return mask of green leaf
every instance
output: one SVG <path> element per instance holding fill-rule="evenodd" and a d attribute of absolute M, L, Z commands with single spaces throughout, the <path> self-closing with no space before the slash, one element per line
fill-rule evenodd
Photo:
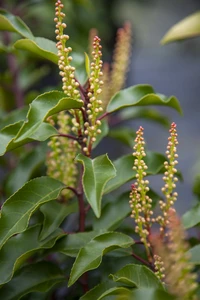
<path fill-rule="evenodd" d="M 46 156 L 47 145 L 43 144 L 40 144 L 40 145 L 36 147 L 32 150 L 22 156 L 17 166 L 10 172 L 5 184 L 5 189 L 7 197 L 11 195 L 15 192 L 29 180 L 31 179 L 34 173 L 42 163 L 44 163 Z"/>
<path fill-rule="evenodd" d="M 110 280 L 108 280 L 106 281 L 101 283 L 96 286 L 90 290 L 79 299 L 82 300 L 99 300 L 102 294 L 103 294 L 108 290 L 109 290 L 118 286 L 119 285 Z"/>
<path fill-rule="evenodd" d="M 129 264 L 124 267 L 120 270 L 114 274 L 109 275 L 115 282 L 119 282 L 127 285 L 133 288 L 135 287 L 139 288 L 143 287 L 148 288 L 160 289 L 164 289 L 162 284 L 151 270 L 145 266 L 136 264 Z"/>
<path fill-rule="evenodd" d="M 115 129 L 111 129 L 108 136 L 115 139 L 132 148 L 134 144 L 134 140 L 136 136 L 136 134 L 134 130 L 128 127 L 118 127 Z"/>
<path fill-rule="evenodd" d="M 80 250 L 72 268 L 69 281 L 68 286 L 70 286 L 75 283 L 80 276 L 86 272 L 94 269 L 98 267 L 101 263 L 103 255 L 109 252 L 119 248 L 128 248 L 134 243 L 133 239 L 128 236 L 121 233 L 113 232 L 108 232 L 95 237 L 93 240 L 92 240 L 84 247 Z"/>
<path fill-rule="evenodd" d="M 48 39 L 41 37 L 36 37 L 33 39 L 22 39 L 15 42 L 14 47 L 19 50 L 25 50 L 30 52 L 33 54 L 41 57 L 47 59 L 56 64 L 58 63 L 58 59 L 57 52 L 56 43 Z"/>
<path fill-rule="evenodd" d="M 93 226 L 94 230 L 103 230 L 101 229 L 110 230 L 114 230 L 119 227 L 119 226 L 124 219 L 131 213 L 131 210 L 129 202 L 129 193 L 125 192 L 127 193 L 122 194 L 116 201 L 113 201 L 108 203 L 103 207 L 101 217 L 99 218 L 94 218 L 93 222 Z"/>
<path fill-rule="evenodd" d="M 155 122 L 163 126 L 168 128 L 170 125 L 169 118 L 162 114 L 158 110 L 151 108 L 138 107 L 134 106 L 135 107 L 128 107 L 127 109 L 123 109 L 120 113 L 120 119 L 123 121 L 127 120 L 131 120 L 140 118 Z"/>
<path fill-rule="evenodd" d="M 165 35 L 161 41 L 161 44 L 166 44 L 172 42 L 189 38 L 192 38 L 200 35 L 200 11 L 198 11 L 193 14 L 190 15 L 182 20 L 176 24 L 171 28 L 169 30 Z"/>
<path fill-rule="evenodd" d="M 132 298 L 129 299 L 131 300 L 166 300 L 177 300 L 177 297 L 173 296 L 169 294 L 163 290 L 147 288 L 144 287 L 140 289 L 134 289 L 132 293 Z"/>
<path fill-rule="evenodd" d="M 193 192 L 197 197 L 199 201 L 200 199 L 200 175 L 198 175 L 200 174 L 196 175 L 194 182 L 193 188 Z"/>
<path fill-rule="evenodd" d="M 169 98 L 163 95 L 159 94 L 155 94 L 154 90 L 153 89 L 150 85 L 136 85 L 120 91 L 113 96 L 107 108 L 107 112 L 110 113 L 126 107 L 135 106 L 140 106 L 159 105 L 172 107 L 180 113 L 182 113 L 182 111 L 179 103 L 177 99 L 173 96 L 169 97 Z"/>
<path fill-rule="evenodd" d="M 185 228 L 188 229 L 193 227 L 199 223 L 200 223 L 200 203 L 198 204 L 194 207 L 185 213 L 182 217 L 182 222 Z"/>
<path fill-rule="evenodd" d="M 84 51 L 85 57 L 85 68 L 88 78 L 90 77 L 90 60 L 88 54 L 85 52 Z"/>
<path fill-rule="evenodd" d="M 82 101 L 72 99 L 68 97 L 63 93 L 58 91 L 52 91 L 43 94 L 39 96 L 31 103 L 27 116 L 27 120 L 23 124 L 20 122 L 11 125 L 4 128 L 0 131 L 1 144 L 0 145 L 0 155 L 2 155 L 7 151 L 14 149 L 22 145 L 30 142 L 36 140 L 41 141 L 45 140 L 51 136 L 57 134 L 57 130 L 51 125 L 47 123 L 44 123 L 48 117 L 61 111 L 66 110 L 80 108 L 82 105 Z"/>
<path fill-rule="evenodd" d="M 82 163 L 84 167 L 84 171 L 82 179 L 84 191 L 88 202 L 91 206 L 94 212 L 97 217 L 100 217 L 101 213 L 101 201 L 104 190 L 104 188 L 107 182 L 116 175 L 116 171 L 112 163 L 109 159 L 107 155 L 102 155 L 94 159 L 93 160 L 81 154 L 79 154 L 76 158 L 76 160 Z"/>
<path fill-rule="evenodd" d="M 39 208 L 43 204 L 49 201 L 56 199 L 59 195 L 62 189 L 64 188 L 64 184 L 54 179 L 47 177 L 41 177 L 32 180 L 26 184 L 13 195 L 9 198 L 6 201 L 3 205 L 1 210 L 0 227 L 0 248 L 4 245 L 9 238 L 15 234 L 23 232 L 27 227 L 31 216 L 35 210 Z"/>
<path fill-rule="evenodd" d="M 10 282 L 3 286 L 0 290 L 0 298 L 8 300 L 16 300 L 21 299 L 21 297 L 27 294 L 35 291 L 42 292 L 46 292 L 56 284 L 66 280 L 64 275 L 60 269 L 54 264 L 49 262 L 38 262 L 38 263 L 26 266 L 22 268 Z"/>
<path fill-rule="evenodd" d="M 101 131 L 101 133 L 96 136 L 96 141 L 94 143 L 92 148 L 94 149 L 101 141 L 106 135 L 107 137 L 107 135 L 109 131 L 109 129 L 108 124 L 106 120 L 102 120 L 101 122 L 101 126 L 100 124 L 99 128 Z"/>
<path fill-rule="evenodd" d="M 44 222 L 42 230 L 40 236 L 40 240 L 42 240 L 46 238 L 55 231 L 69 214 L 73 213 L 78 211 L 78 205 L 77 201 L 75 202 L 62 203 L 56 202 L 50 202 L 45 204 L 41 206 L 40 211 L 43 213 L 44 217 Z"/>
<path fill-rule="evenodd" d="M 117 296 L 117 299 L 120 300 L 120 299 L 123 300 L 131 300 L 132 298 L 132 291 L 127 288 L 123 287 L 114 287 L 104 292 L 98 299 L 98 300 L 105 299 L 105 298 L 108 299 L 113 296 Z M 107 298 L 108 296 L 109 298 Z"/>
<path fill-rule="evenodd" d="M 76 257 L 80 249 L 86 245 L 88 243 L 96 236 L 99 234 L 99 231 L 93 231 L 89 232 L 82 232 L 71 234 L 69 234 L 58 241 L 52 250 L 54 252 L 59 252 L 71 257 Z"/>
<path fill-rule="evenodd" d="M 53 247 L 57 239 L 63 236 L 62 230 L 57 230 L 53 233 L 46 239 L 41 242 L 39 240 L 39 236 L 41 229 L 41 225 L 37 225 L 27 229 L 27 230 L 20 234 L 15 236 L 8 240 L 6 244 L 4 245 L 0 251 L 0 266 L 1 264 L 0 273 L 0 285 L 4 284 L 12 278 L 15 271 L 32 255 L 37 251 Z"/>
<path fill-rule="evenodd" d="M 195 264 L 198 265 L 200 265 L 200 244 L 198 245 L 197 245 L 191 248 L 188 252 L 188 253 L 190 257 L 190 261 Z"/>
<path fill-rule="evenodd" d="M 116 189 L 125 183 L 135 178 L 136 173 L 132 168 L 134 164 L 134 159 L 133 155 L 125 155 L 114 161 L 113 164 L 117 172 L 117 176 L 113 179 L 108 182 L 105 188 L 104 193 L 108 193 Z M 154 152 L 147 151 L 147 154 L 144 160 L 148 167 L 147 172 L 148 175 L 157 174 L 162 173 L 164 169 L 163 168 L 163 164 L 166 159 L 164 155 Z"/>
<path fill-rule="evenodd" d="M 7 10 L 0 9 L 0 30 L 7 31 L 15 32 L 18 33 L 24 37 L 29 38 L 34 38 L 32 33 L 25 23 L 24 23 L 20 17 L 16 16 L 13 15 L 6 11 Z"/>

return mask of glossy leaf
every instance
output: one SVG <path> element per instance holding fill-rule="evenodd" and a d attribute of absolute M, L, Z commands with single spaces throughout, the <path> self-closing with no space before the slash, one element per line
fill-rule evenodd
<path fill-rule="evenodd" d="M 15 192 L 29 180 L 31 179 L 34 173 L 42 163 L 44 163 L 46 156 L 47 145 L 43 144 L 41 144 L 22 156 L 17 166 L 10 172 L 5 184 L 5 191 L 8 198 L 11 195 Z"/>
<path fill-rule="evenodd" d="M 23 296 L 29 293 L 36 291 L 42 292 L 46 292 L 57 283 L 61 282 L 66 280 L 64 275 L 60 269 L 54 264 L 49 262 L 38 262 L 38 263 L 26 266 L 21 269 L 14 277 L 10 282 L 3 286 L 0 290 L 0 298 L 8 300 L 18 300 Z"/>
<path fill-rule="evenodd" d="M 123 109 L 120 113 L 120 119 L 123 121 L 127 120 L 131 120 L 140 118 L 155 122 L 165 127 L 170 127 L 170 123 L 168 118 L 159 111 L 155 109 L 151 108 L 137 107 L 133 106 L 135 107 L 128 107 L 127 109 Z"/>
<path fill-rule="evenodd" d="M 84 191 L 88 202 L 91 206 L 94 212 L 97 217 L 100 217 L 101 213 L 101 203 L 102 197 L 104 190 L 104 188 L 107 182 L 116 175 L 116 171 L 112 163 L 109 159 L 107 155 L 102 155 L 93 159 L 93 160 L 81 154 L 79 154 L 76 158 L 76 160 L 82 163 L 84 168 L 84 171 L 82 179 Z"/>
<path fill-rule="evenodd" d="M 130 247 L 134 243 L 133 239 L 128 236 L 121 233 L 113 232 L 108 232 L 95 237 L 93 240 L 92 240 L 84 247 L 80 251 L 76 259 L 72 268 L 68 285 L 70 286 L 75 283 L 80 276 L 86 272 L 94 269 L 98 267 L 101 263 L 103 255 L 109 252 L 119 248 L 126 248 Z"/>
<path fill-rule="evenodd" d="M 189 38 L 192 38 L 200 35 L 200 11 L 195 12 L 195 13 L 188 16 L 176 24 L 171 28 L 169 30 L 165 35 L 161 41 L 161 44 L 166 44 L 172 42 Z"/>
<path fill-rule="evenodd" d="M 111 277 L 115 282 L 119 282 L 124 284 L 133 288 L 135 287 L 139 288 L 144 287 L 146 288 L 163 289 L 163 285 L 162 284 L 158 279 L 156 275 L 148 268 L 145 266 L 137 264 L 129 264 L 124 267 L 113 275 L 113 274 L 110 275 L 110 279 Z"/>
<path fill-rule="evenodd" d="M 99 234 L 99 231 L 91 231 L 89 232 L 82 232 L 70 234 L 67 235 L 57 242 L 53 249 L 51 250 L 54 252 L 59 252 L 71 257 L 76 257 L 80 249 L 86 245 L 88 243 L 96 236 Z"/>
<path fill-rule="evenodd" d="M 116 189 L 125 183 L 135 178 L 136 173 L 132 168 L 134 164 L 134 159 L 133 155 L 125 155 L 114 161 L 113 164 L 116 169 L 117 173 L 116 177 L 110 180 L 107 184 L 105 188 L 104 193 L 108 193 Z M 147 172 L 148 175 L 154 174 L 158 174 L 163 172 L 163 164 L 166 159 L 164 155 L 158 153 L 147 151 L 147 155 L 146 155 L 145 159 L 144 159 L 148 167 Z"/>
<path fill-rule="evenodd" d="M 190 261 L 195 264 L 198 265 L 200 265 L 200 245 L 197 245 L 193 247 L 188 251 L 188 253 L 190 257 Z"/>
<path fill-rule="evenodd" d="M 31 216 L 35 210 L 39 208 L 43 204 L 49 201 L 56 199 L 59 195 L 61 191 L 64 188 L 64 184 L 54 179 L 47 177 L 42 177 L 31 180 L 27 183 L 13 195 L 9 198 L 6 201 L 3 205 L 1 210 L 0 227 L 0 249 L 9 238 L 15 234 L 23 232 L 27 227 Z"/>
<path fill-rule="evenodd" d="M 111 129 L 109 132 L 109 137 L 113 138 L 132 148 L 134 144 L 134 140 L 136 136 L 136 134 L 134 130 L 130 128 L 126 127 L 118 127 L 115 129 Z"/>
<path fill-rule="evenodd" d="M 185 213 L 182 217 L 182 222 L 185 228 L 188 229 L 193 227 L 199 223 L 200 223 L 200 203 L 198 204 L 194 207 Z"/>
<path fill-rule="evenodd" d="M 46 239 L 41 242 L 39 240 L 39 236 L 41 228 L 41 225 L 37 225 L 29 228 L 21 234 L 15 236 L 8 240 L 6 244 L 4 245 L 0 251 L 0 266 L 1 264 L 0 273 L 0 285 L 4 284 L 9 281 L 12 277 L 15 271 L 34 253 L 41 250 L 53 247 L 57 239 L 63 236 L 62 230 L 57 230 L 53 233 Z"/>
<path fill-rule="evenodd" d="M 1 144 L 0 145 L 0 155 L 2 155 L 7 151 L 8 151 L 35 140 L 41 141 L 45 140 L 51 136 L 57 134 L 57 130 L 51 125 L 45 122 L 48 117 L 61 111 L 64 110 L 80 108 L 82 105 L 82 101 L 75 100 L 67 97 L 64 93 L 57 91 L 52 91 L 43 94 L 39 96 L 31 103 L 27 116 L 27 120 L 23 124 L 20 122 L 11 125 L 4 128 L 0 131 Z"/>
<path fill-rule="evenodd" d="M 130 289 L 123 287 L 116 287 L 112 288 L 104 292 L 98 299 L 99 300 L 107 298 L 108 299 L 107 297 L 109 297 L 109 298 L 113 296 L 117 297 L 118 300 L 131 300 L 132 298 L 132 291 Z"/>
<path fill-rule="evenodd" d="M 166 106 L 172 107 L 180 113 L 182 113 L 182 111 L 179 103 L 177 99 L 173 96 L 169 97 L 169 98 L 163 95 L 159 94 L 155 94 L 154 90 L 153 89 L 150 85 L 136 85 L 120 91 L 113 96 L 110 101 L 107 108 L 107 112 L 111 113 L 118 110 L 126 107 L 137 106 L 157 105 Z"/>
<path fill-rule="evenodd" d="M 28 51 L 37 56 L 47 59 L 56 64 L 58 63 L 58 59 L 57 52 L 56 43 L 48 39 L 41 37 L 36 37 L 33 39 L 23 39 L 19 40 L 13 45 L 16 49 L 20 50 L 24 50 Z"/>
<path fill-rule="evenodd" d="M 73 201 L 75 202 L 68 203 L 50 202 L 45 204 L 41 206 L 40 211 L 43 213 L 44 217 L 44 221 L 42 230 L 40 236 L 40 240 L 44 240 L 46 238 L 59 227 L 66 217 L 70 214 L 78 211 L 78 205 L 77 201 Z"/>
<path fill-rule="evenodd" d="M 13 15 L 6 11 L 7 10 L 0 9 L 0 30 L 9 31 L 18 33 L 24 37 L 30 38 L 34 38 L 31 31 L 30 30 L 20 17 L 16 16 Z"/>

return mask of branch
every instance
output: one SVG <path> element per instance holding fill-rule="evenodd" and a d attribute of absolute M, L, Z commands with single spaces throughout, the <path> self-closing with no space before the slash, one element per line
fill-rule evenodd
<path fill-rule="evenodd" d="M 98 119 L 99 120 L 103 119 L 104 118 L 110 114 L 109 112 L 105 112 L 105 113 L 101 115 Z"/>
<path fill-rule="evenodd" d="M 56 136 L 69 138 L 74 140 L 78 141 L 78 138 L 70 134 L 59 133 L 58 135 L 54 135 Z"/>

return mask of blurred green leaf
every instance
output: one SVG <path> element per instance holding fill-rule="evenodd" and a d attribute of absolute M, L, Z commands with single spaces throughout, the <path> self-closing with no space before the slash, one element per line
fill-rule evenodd
<path fill-rule="evenodd" d="M 5 115 L 5 117 L 3 117 L 0 121 L 0 128 L 3 128 L 11 124 L 13 124 L 20 121 L 24 121 L 26 118 L 27 113 L 28 109 L 28 107 L 22 107 L 24 108 L 16 109 L 14 110 Z"/>
<path fill-rule="evenodd" d="M 186 39 L 195 37 L 200 35 L 200 11 L 198 11 L 188 16 L 179 22 L 169 29 L 169 30 L 165 35 L 161 41 L 161 44 L 165 44 L 176 41 Z"/>
<path fill-rule="evenodd" d="M 6 178 L 5 186 L 5 190 L 7 197 L 8 197 L 18 190 L 21 187 L 29 180 L 31 179 L 34 173 L 45 160 L 46 157 L 47 145 L 43 144 L 41 144 L 22 156 L 18 164 L 9 174 L 7 180 Z"/>
<path fill-rule="evenodd" d="M 190 261 L 196 265 L 200 265 L 200 245 L 197 245 L 193 247 L 188 251 L 188 253 L 190 257 Z"/>
<path fill-rule="evenodd" d="M 134 164 L 134 159 L 133 155 L 125 155 L 114 161 L 113 164 L 117 172 L 117 173 L 116 177 L 110 180 L 107 184 L 105 188 L 104 193 L 108 193 L 118 188 L 124 184 L 125 183 L 135 178 L 136 173 L 132 168 Z M 148 175 L 161 173 L 164 171 L 163 164 L 166 160 L 166 158 L 164 155 L 154 152 L 147 151 L 147 154 L 144 160 L 147 166 L 148 166 L 147 173 Z"/>
<path fill-rule="evenodd" d="M 14 149 L 22 145 L 30 142 L 36 140 L 41 141 L 45 140 L 51 136 L 57 134 L 57 130 L 51 125 L 45 122 L 48 117 L 61 111 L 64 110 L 79 108 L 83 105 L 82 101 L 72 99 L 68 97 L 63 93 L 58 91 L 52 91 L 39 95 L 31 104 L 27 116 L 27 120 L 23 124 L 20 122 L 11 125 L 4 128 L 0 131 L 1 144 L 0 145 L 0 155 L 3 155 L 7 151 Z"/>
<path fill-rule="evenodd" d="M 72 268 L 68 285 L 69 286 L 73 285 L 82 274 L 90 270 L 96 269 L 101 263 L 103 255 L 110 251 L 120 248 L 128 248 L 134 243 L 133 239 L 128 236 L 121 233 L 113 232 L 107 232 L 98 236 L 97 236 L 92 240 L 84 247 L 80 250 Z"/>
<path fill-rule="evenodd" d="M 16 16 L 13 15 L 5 10 L 1 9 L 0 10 L 0 30 L 7 31 L 16 32 L 23 36 L 24 37 L 32 39 L 33 37 L 32 33 L 26 24 L 22 21 L 20 17 Z"/>
<path fill-rule="evenodd" d="M 147 120 L 155 122 L 165 127 L 169 127 L 170 125 L 169 119 L 158 111 L 158 110 L 151 108 L 137 107 L 133 106 L 135 107 L 129 107 L 125 109 L 123 109 L 120 113 L 120 118 L 122 121 L 129 120 L 137 119 L 138 118 L 147 119 Z"/>
<path fill-rule="evenodd" d="M 100 217 L 101 213 L 101 203 L 102 197 L 106 183 L 112 178 L 115 177 L 116 173 L 115 169 L 112 163 L 109 159 L 107 155 L 103 155 L 99 156 L 94 159 L 93 160 L 81 154 L 79 154 L 76 158 L 77 161 L 82 163 L 84 168 L 84 171 L 82 179 L 84 191 L 88 202 L 91 206 L 94 212 L 97 217 Z"/>
<path fill-rule="evenodd" d="M 98 134 L 97 133 L 96 140 L 93 145 L 93 150 L 96 146 L 97 148 L 97 146 L 106 135 L 107 137 L 108 131 L 109 133 L 109 129 L 108 125 L 107 120 L 102 120 L 101 123 L 101 125 L 97 128 L 101 130 L 101 132 L 102 133 Z"/>
<path fill-rule="evenodd" d="M 182 217 L 182 222 L 185 228 L 188 229 L 193 227 L 199 223 L 200 223 L 200 203 L 198 204 L 185 213 L 184 214 Z"/>
<path fill-rule="evenodd" d="M 47 249 L 53 247 L 55 243 L 59 238 L 63 236 L 62 230 L 57 230 L 52 233 L 49 237 L 41 242 L 39 240 L 39 236 L 41 228 L 41 225 L 37 225 L 27 229 L 27 230 L 20 234 L 15 236 L 8 240 L 6 244 L 4 245 L 0 251 L 0 262 L 1 266 L 0 271 L 0 285 L 2 285 L 9 281 L 13 276 L 14 272 L 34 253 L 43 249 Z"/>
<path fill-rule="evenodd" d="M 118 127 L 110 130 L 108 136 L 115 139 L 132 148 L 134 144 L 134 140 L 136 136 L 136 134 L 134 130 L 128 127 L 124 127 L 126 126 L 122 127 Z"/>
<path fill-rule="evenodd" d="M 114 281 L 122 283 L 133 288 L 135 287 L 139 288 L 143 287 L 148 288 L 160 289 L 164 289 L 162 284 L 158 279 L 156 275 L 148 268 L 146 266 L 135 264 L 129 264 L 124 267 L 120 270 L 114 274 L 109 275 Z"/>
<path fill-rule="evenodd" d="M 88 243 L 96 236 L 99 234 L 99 231 L 92 231 L 88 232 L 82 232 L 69 234 L 64 237 L 58 241 L 52 250 L 54 252 L 59 252 L 71 257 L 76 257 L 80 249 L 86 245 Z"/>
<path fill-rule="evenodd" d="M 54 179 L 47 177 L 42 177 L 31 180 L 27 183 L 13 195 L 5 201 L 3 205 L 1 210 L 0 227 L 0 248 L 4 245 L 9 238 L 15 234 L 23 232 L 27 227 L 31 216 L 34 212 L 40 206 L 45 203 L 52 200 L 57 199 L 61 191 L 64 187 L 64 184 Z"/>
<path fill-rule="evenodd" d="M 50 202 L 45 204 L 40 207 L 40 211 L 43 213 L 44 217 L 44 221 L 42 229 L 40 236 L 40 240 L 44 240 L 46 238 L 55 231 L 69 214 L 73 213 L 78 211 L 78 205 L 77 201 L 75 202 L 61 203 L 57 202 L 53 201 L 55 202 Z"/>
<path fill-rule="evenodd" d="M 57 52 L 56 43 L 48 39 L 40 37 L 36 37 L 33 39 L 23 39 L 19 40 L 13 45 L 16 49 L 21 50 L 25 50 L 30 52 L 36 55 L 51 61 L 52 62 L 56 64 L 58 63 L 58 59 Z"/>
<path fill-rule="evenodd" d="M 193 192 L 198 198 L 199 201 L 200 199 L 200 175 L 197 175 L 195 178 L 194 184 L 193 187 Z"/>
<path fill-rule="evenodd" d="M 55 264 L 48 262 L 38 262 L 38 263 L 30 265 L 24 267 L 15 275 L 11 281 L 3 286 L 0 290 L 0 295 L 1 299 L 12 300 L 16 300 L 21 299 L 21 297 L 25 295 L 34 291 L 47 292 L 52 287 L 56 284 L 62 282 L 66 280 L 65 276 L 59 268 Z"/>
<path fill-rule="evenodd" d="M 155 105 L 168 106 L 173 108 L 179 112 L 180 113 L 182 113 L 182 110 L 178 101 L 174 96 L 169 97 L 169 98 L 163 95 L 159 94 L 155 94 L 154 90 L 153 89 L 150 85 L 136 85 L 123 90 L 122 90 L 114 95 L 111 99 L 107 107 L 107 113 L 111 113 L 120 109 L 132 106 L 144 106 Z"/>

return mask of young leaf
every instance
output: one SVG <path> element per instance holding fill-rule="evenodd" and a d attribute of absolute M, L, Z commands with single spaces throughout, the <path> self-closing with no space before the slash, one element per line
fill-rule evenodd
<path fill-rule="evenodd" d="M 15 300 L 19 299 L 23 296 L 34 291 L 46 292 L 57 283 L 61 282 L 66 280 L 64 275 L 60 269 L 54 264 L 49 262 L 38 262 L 38 263 L 30 265 L 24 267 L 15 275 L 11 281 L 3 286 L 0 290 L 0 298 L 8 300 Z"/>
<path fill-rule="evenodd" d="M 82 232 L 70 234 L 67 235 L 60 240 L 56 244 L 52 250 L 54 252 L 59 252 L 71 257 L 76 257 L 80 249 L 86 245 L 88 243 L 96 236 L 99 234 L 99 231 L 91 231 L 89 232 Z"/>
<path fill-rule="evenodd" d="M 83 179 L 82 177 L 84 191 L 88 202 L 91 206 L 94 212 L 97 217 L 100 217 L 101 213 L 101 201 L 105 186 L 108 181 L 116 176 L 116 172 L 115 168 L 112 163 L 109 159 L 107 155 L 102 155 L 94 159 L 93 160 L 81 154 L 79 154 L 76 158 L 76 160 L 82 163 L 84 167 Z"/>
<path fill-rule="evenodd" d="M 115 232 L 107 232 L 98 236 L 97 236 L 92 240 L 84 247 L 80 250 L 72 268 L 68 285 L 70 286 L 75 283 L 80 276 L 86 272 L 94 269 L 98 267 L 101 263 L 103 255 L 109 252 L 119 248 L 128 248 L 134 243 L 133 239 L 128 236 L 121 233 Z"/>
<path fill-rule="evenodd" d="M 185 228 L 188 229 L 193 227 L 199 223 L 200 223 L 200 203 L 198 204 L 194 207 L 185 213 L 182 217 L 182 222 Z"/>
<path fill-rule="evenodd" d="M 57 49 L 56 46 L 55 42 L 52 41 L 48 39 L 40 37 L 36 37 L 33 39 L 22 39 L 15 42 L 14 47 L 19 50 L 24 50 L 28 51 L 37 56 L 47 59 L 56 64 L 58 63 Z"/>
<path fill-rule="evenodd" d="M 65 204 L 57 202 L 50 202 L 45 204 L 41 206 L 40 211 L 43 213 L 44 217 L 44 221 L 42 230 L 40 236 L 40 240 L 44 240 L 46 238 L 55 231 L 69 214 L 73 213 L 78 211 L 78 206 L 77 202 L 78 201 L 69 203 L 71 202 Z"/>
<path fill-rule="evenodd" d="M 24 262 L 26 260 L 35 252 L 43 249 L 52 248 L 58 239 L 63 236 L 62 230 L 57 230 L 53 233 L 46 239 L 41 242 L 39 240 L 39 236 L 41 229 L 41 225 L 37 225 L 27 229 L 27 230 L 20 234 L 15 236 L 8 240 L 6 244 L 4 245 L 0 251 L 0 266 L 1 264 L 0 273 L 0 285 L 4 284 L 9 281 L 12 277 L 14 273 Z"/>
<path fill-rule="evenodd" d="M 84 55 L 85 53 L 85 68 L 88 78 L 90 77 L 90 60 L 88 55 L 85 51 Z"/>
<path fill-rule="evenodd" d="M 135 172 L 132 168 L 132 167 L 134 163 L 134 157 L 131 155 L 125 155 L 114 161 L 113 164 L 116 169 L 117 173 L 117 176 L 109 181 L 106 186 L 104 192 L 104 193 L 108 193 L 116 189 L 122 185 L 123 184 L 135 178 L 136 173 Z M 148 175 L 162 173 L 163 171 L 163 164 L 165 160 L 166 162 L 166 158 L 165 156 L 158 153 L 147 151 L 147 154 L 144 160 L 148 167 L 147 172 Z"/>
<path fill-rule="evenodd" d="M 188 16 L 176 24 L 171 28 L 169 30 L 165 35 L 161 41 L 161 44 L 166 44 L 172 42 L 189 38 L 192 38 L 200 35 L 200 11 L 198 11 Z"/>
<path fill-rule="evenodd" d="M 40 207 L 43 204 L 49 201 L 53 200 L 57 198 L 64 187 L 64 184 L 54 179 L 47 177 L 42 177 L 31 180 L 27 183 L 13 195 L 9 198 L 6 201 L 3 205 L 1 210 L 0 227 L 0 249 L 9 238 L 15 234 L 23 232 L 27 228 L 29 220 L 34 211 Z"/>
<path fill-rule="evenodd" d="M 32 39 L 34 37 L 32 33 L 25 23 L 24 23 L 20 17 L 16 16 L 13 15 L 6 11 L 7 10 L 0 9 L 0 30 L 9 31 L 18 33 L 24 37 Z"/>
<path fill-rule="evenodd" d="M 57 130 L 51 125 L 47 123 L 44 123 L 48 117 L 61 111 L 66 110 L 80 108 L 82 105 L 82 101 L 72 99 L 68 97 L 63 93 L 58 91 L 52 91 L 39 95 L 31 104 L 27 115 L 27 119 L 22 125 L 21 121 L 15 124 L 13 124 L 2 129 L 0 133 L 1 142 L 0 147 L 0 155 L 2 155 L 7 151 L 14 149 L 22 145 L 30 142 L 34 140 L 43 141 L 53 135 L 57 134 Z"/>
<path fill-rule="evenodd" d="M 129 286 L 133 288 L 136 287 L 138 288 L 145 287 L 145 288 L 164 289 L 162 284 L 151 270 L 145 266 L 136 264 L 129 264 L 124 267 L 113 275 L 113 274 L 110 275 L 110 279 L 111 277 L 115 282 L 119 282 Z"/>
<path fill-rule="evenodd" d="M 111 99 L 107 107 L 107 112 L 110 113 L 126 107 L 135 106 L 140 106 L 159 105 L 172 107 L 180 113 L 182 113 L 182 111 L 179 103 L 177 99 L 173 96 L 169 97 L 169 98 L 163 95 L 159 94 L 155 94 L 154 90 L 153 89 L 150 85 L 136 85 L 123 90 L 122 90 L 114 95 Z"/>

